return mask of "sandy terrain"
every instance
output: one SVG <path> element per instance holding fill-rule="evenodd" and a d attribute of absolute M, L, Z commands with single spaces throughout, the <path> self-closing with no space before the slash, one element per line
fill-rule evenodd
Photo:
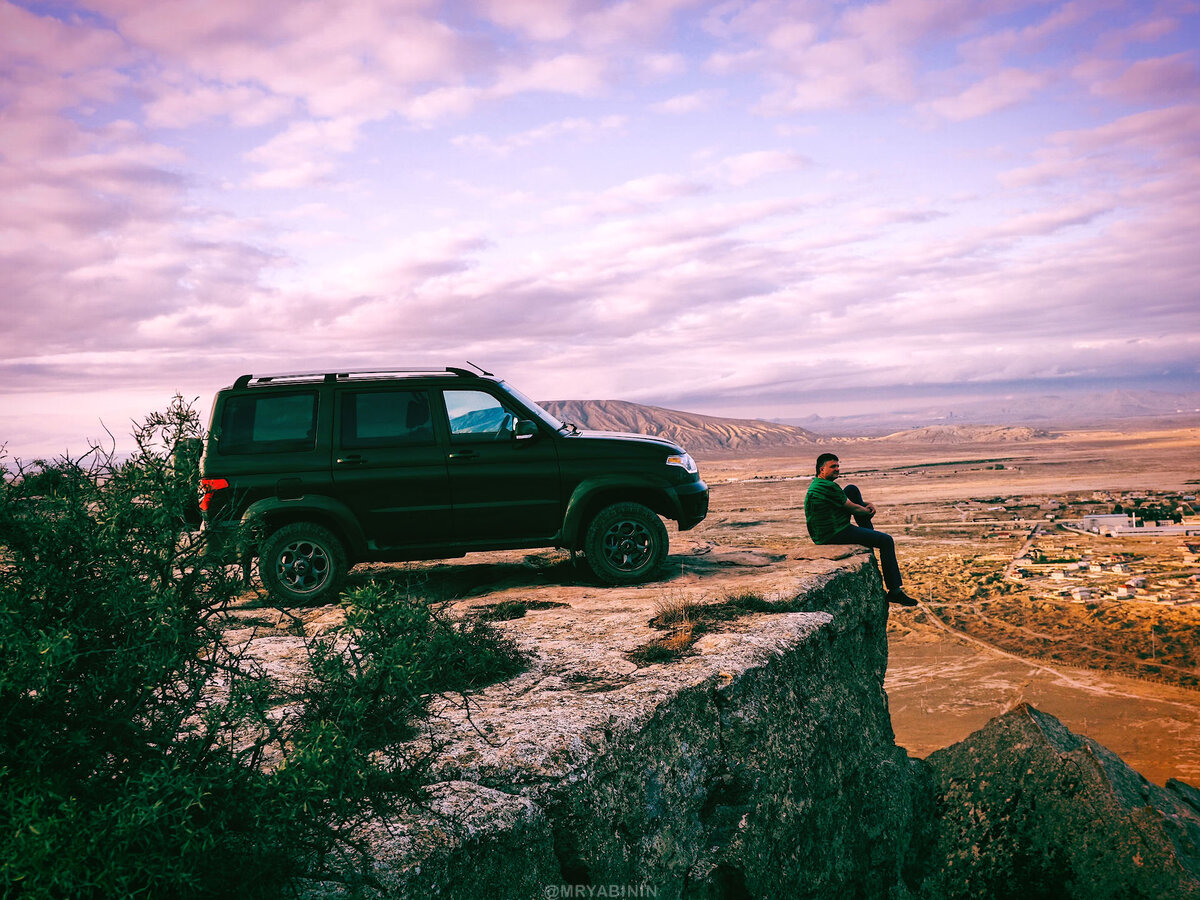
<path fill-rule="evenodd" d="M 1165 490 L 1196 492 L 1200 476 L 1200 429 L 1185 428 L 1146 432 L 1097 431 L 1057 433 L 1051 438 L 987 444 L 924 444 L 882 440 L 842 441 L 800 455 L 701 459 L 702 472 L 714 489 L 711 517 L 693 533 L 721 543 L 783 551 L 807 543 L 801 510 L 815 453 L 830 449 L 841 457 L 845 482 L 857 483 L 881 509 L 876 525 L 896 535 L 902 564 L 922 574 L 909 577 L 909 592 L 933 603 L 941 599 L 936 560 L 951 551 L 1008 554 L 1020 543 L 1016 537 L 994 548 L 984 545 L 970 528 L 953 528 L 962 501 L 1017 495 L 1048 500 L 1071 492 Z M 962 738 L 1022 699 L 1061 718 L 1068 726 L 1103 743 L 1158 784 L 1171 777 L 1200 784 L 1200 691 L 1021 658 L 929 625 L 914 625 L 914 613 L 893 607 L 887 689 L 897 741 L 919 757 Z M 923 530 L 906 527 L 911 518 L 932 524 Z M 1193 614 L 1200 625 L 1200 606 L 1172 608 Z"/>
<path fill-rule="evenodd" d="M 1200 782 L 1200 693 L 1086 670 L 1052 667 L 983 649 L 965 640 L 900 636 L 889 636 L 889 666 L 885 684 L 897 742 L 920 757 L 964 738 L 994 716 L 1024 700 L 1054 715 L 1075 732 L 1087 735 L 1113 750 L 1135 769 L 1160 785 L 1173 776 L 1194 785 Z"/>

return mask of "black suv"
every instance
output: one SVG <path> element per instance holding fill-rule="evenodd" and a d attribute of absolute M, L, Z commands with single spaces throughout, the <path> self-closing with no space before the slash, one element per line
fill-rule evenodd
<path fill-rule="evenodd" d="M 448 558 L 479 550 L 557 547 L 583 551 L 592 570 L 606 584 L 630 584 L 650 579 L 665 559 L 669 540 L 661 516 L 675 520 L 682 531 L 697 525 L 707 514 L 708 490 L 689 454 L 670 441 L 638 435 L 583 431 L 559 420 L 491 374 L 449 367 L 444 370 L 398 370 L 256 377 L 247 374 L 216 394 L 202 468 L 204 523 L 218 547 L 230 533 L 255 535 L 242 552 L 258 554 L 260 575 L 269 591 L 286 600 L 324 601 L 336 597 L 348 567 L 358 562 Z"/>

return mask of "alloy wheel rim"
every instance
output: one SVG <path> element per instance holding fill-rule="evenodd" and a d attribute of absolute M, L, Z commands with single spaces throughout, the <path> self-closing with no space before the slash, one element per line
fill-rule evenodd
<path fill-rule="evenodd" d="M 280 581 L 290 590 L 296 593 L 310 593 L 320 588 L 329 577 L 331 566 L 330 558 L 324 547 L 310 540 L 297 540 L 289 544 L 279 553 L 276 563 L 276 571 Z"/>
<path fill-rule="evenodd" d="M 611 526 L 605 534 L 603 544 L 605 557 L 614 568 L 624 572 L 636 571 L 647 563 L 653 555 L 653 538 L 650 532 L 642 523 L 631 520 L 622 520 Z"/>

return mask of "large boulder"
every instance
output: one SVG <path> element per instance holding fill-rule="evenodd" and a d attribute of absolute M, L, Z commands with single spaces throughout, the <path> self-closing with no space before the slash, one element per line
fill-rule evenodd
<path fill-rule="evenodd" d="M 1130 900 L 1200 900 L 1200 792 L 1177 781 L 1162 789 L 1131 769 L 1115 754 L 1088 738 L 1074 734 L 1053 717 L 1025 704 L 999 717 L 963 741 L 931 755 L 927 762 L 932 791 L 924 845 L 912 876 L 923 900 L 947 898 L 1064 898 Z"/>

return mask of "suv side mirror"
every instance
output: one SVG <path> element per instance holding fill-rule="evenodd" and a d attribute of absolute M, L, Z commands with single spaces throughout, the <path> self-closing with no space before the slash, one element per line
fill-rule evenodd
<path fill-rule="evenodd" d="M 537 426 L 535 422 L 530 420 L 517 420 L 513 430 L 514 438 L 518 440 L 529 439 L 536 436 L 538 432 Z"/>

